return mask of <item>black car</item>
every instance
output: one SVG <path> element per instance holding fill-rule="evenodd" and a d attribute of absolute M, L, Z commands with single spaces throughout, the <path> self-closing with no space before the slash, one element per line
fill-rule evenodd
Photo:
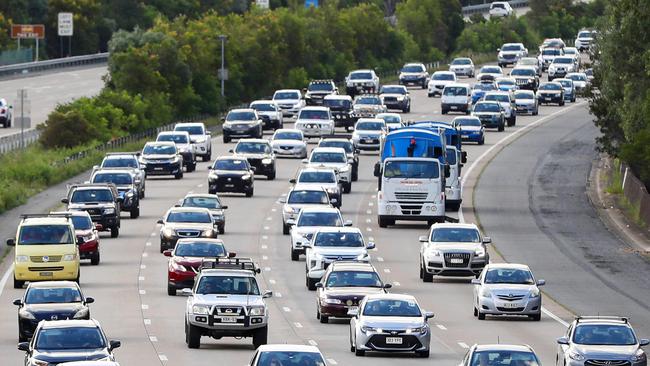
<path fill-rule="evenodd" d="M 352 181 L 358 181 L 359 154 L 359 150 L 355 148 L 352 142 L 348 136 L 339 137 L 335 135 L 332 136 L 326 136 L 319 141 L 318 147 L 334 147 L 343 148 L 346 152 L 347 157 L 352 166 Z"/>
<path fill-rule="evenodd" d="M 254 168 L 255 175 L 265 175 L 269 181 L 276 178 L 276 158 L 271 145 L 269 141 L 265 139 L 240 139 L 234 149 L 229 151 L 235 155 L 235 157 L 247 159 L 248 163 Z"/>
<path fill-rule="evenodd" d="M 66 362 L 106 360 L 114 361 L 113 350 L 121 346 L 121 342 L 116 340 L 109 341 L 97 321 L 93 319 L 89 320 L 76 320 L 42 321 L 38 324 L 31 342 L 22 342 L 18 344 L 18 350 L 26 352 L 24 366 L 42 365 L 58 365 Z"/>
<path fill-rule="evenodd" d="M 516 67 L 511 71 L 510 76 L 514 78 L 519 89 L 524 89 L 536 91 L 539 85 L 539 79 L 534 68 L 532 67 Z"/>
<path fill-rule="evenodd" d="M 228 156 L 224 156 L 216 159 L 213 165 L 209 167 L 210 171 L 208 178 L 209 193 L 214 194 L 218 192 L 222 192 L 245 193 L 247 197 L 253 196 L 254 190 L 254 168 L 252 168 L 246 159 Z"/>
<path fill-rule="evenodd" d="M 111 183 L 115 185 L 118 191 L 118 194 L 121 199 L 120 204 L 120 210 L 129 212 L 132 219 L 139 217 L 140 211 L 140 195 L 133 174 L 127 170 L 122 171 L 120 170 L 109 169 L 107 170 L 99 170 L 94 173 L 90 182 L 95 184 L 104 183 Z"/>
<path fill-rule="evenodd" d="M 352 129 L 357 119 L 353 115 L 353 101 L 351 97 L 347 95 L 328 95 L 323 100 L 323 106 L 328 107 L 330 110 L 331 115 L 335 123 L 335 127 L 343 127 L 347 130 Z"/>
<path fill-rule="evenodd" d="M 219 197 L 215 194 L 197 194 L 193 193 L 185 196 L 177 206 L 180 207 L 197 207 L 209 209 L 213 219 L 214 225 L 218 227 L 219 234 L 224 234 L 225 230 L 225 211 L 229 206 L 223 205 Z"/>
<path fill-rule="evenodd" d="M 78 284 L 72 281 L 48 281 L 44 282 L 30 282 L 22 298 L 14 300 L 13 304 L 18 306 L 18 318 L 19 342 L 24 342 L 32 337 L 37 326 L 40 321 L 45 320 L 86 319 L 90 319 L 90 312 L 88 304 L 95 302 L 93 298 L 84 296 Z"/>
<path fill-rule="evenodd" d="M 140 162 L 145 165 L 145 172 L 147 177 L 158 175 L 171 175 L 180 180 L 183 176 L 183 158 L 178 152 L 176 145 L 172 142 L 149 142 L 144 147 L 140 158 Z"/>
<path fill-rule="evenodd" d="M 120 219 L 121 210 L 120 207 L 122 201 L 115 185 L 111 183 L 103 183 L 99 184 L 80 184 L 70 186 L 67 196 L 60 201 L 67 205 L 66 210 L 80 210 L 87 211 L 90 215 L 93 222 L 101 225 L 101 231 L 111 231 L 111 238 L 119 237 Z"/>
<path fill-rule="evenodd" d="M 338 92 L 338 89 L 332 80 L 314 80 L 309 83 L 307 88 L 303 90 L 305 94 L 304 98 L 306 105 L 310 106 L 315 105 L 323 105 L 323 101 L 325 96 L 339 93 Z"/>

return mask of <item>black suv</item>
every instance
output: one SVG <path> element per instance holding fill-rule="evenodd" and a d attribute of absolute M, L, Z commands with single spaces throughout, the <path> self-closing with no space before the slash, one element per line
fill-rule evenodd
<path fill-rule="evenodd" d="M 335 123 L 335 127 L 343 127 L 350 132 L 358 118 L 353 118 L 353 99 L 348 95 L 328 95 L 323 100 L 323 106 L 329 107 L 332 118 Z"/>
<path fill-rule="evenodd" d="M 253 196 L 254 190 L 254 175 L 255 169 L 250 166 L 247 159 L 228 156 L 223 156 L 216 159 L 213 165 L 209 167 L 210 171 L 208 178 L 209 194 L 215 194 L 218 192 L 226 192 L 245 193 L 247 197 Z"/>
<path fill-rule="evenodd" d="M 102 184 L 86 184 L 70 185 L 67 196 L 60 201 L 68 206 L 65 210 L 80 210 L 87 211 L 90 215 L 93 222 L 101 225 L 101 231 L 111 231 L 111 237 L 115 238 L 119 236 L 120 220 L 120 204 L 122 200 L 115 185 L 111 183 L 106 183 Z"/>
<path fill-rule="evenodd" d="M 314 105 L 323 105 L 323 100 L 325 96 L 334 94 L 338 94 L 338 89 L 332 80 L 314 80 L 309 83 L 307 88 L 303 90 L 305 94 L 304 98 L 307 106 Z"/>
<path fill-rule="evenodd" d="M 95 184 L 106 183 L 111 183 L 115 185 L 118 191 L 118 194 L 121 199 L 120 206 L 121 211 L 128 211 L 132 219 L 139 217 L 140 211 L 140 195 L 135 182 L 135 178 L 130 170 L 124 170 L 109 169 L 107 170 L 99 170 L 94 173 L 90 182 Z"/>

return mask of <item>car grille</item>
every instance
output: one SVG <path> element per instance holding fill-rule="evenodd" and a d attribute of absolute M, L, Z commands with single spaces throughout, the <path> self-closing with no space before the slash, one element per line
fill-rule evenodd
<path fill-rule="evenodd" d="M 455 253 L 444 253 L 445 266 L 455 268 L 464 268 L 468 266 L 470 261 L 471 253 Z M 462 259 L 462 262 L 454 263 L 451 259 Z"/>
<path fill-rule="evenodd" d="M 331 256 L 324 256 L 324 260 L 330 262 L 345 260 L 352 260 L 356 259 L 357 255 L 347 255 L 333 256 L 329 255 Z"/>
<path fill-rule="evenodd" d="M 38 263 L 39 263 L 60 262 L 62 257 L 63 256 L 57 255 L 55 256 L 30 256 L 30 258 L 31 262 Z M 44 259 L 47 258 L 47 260 Z"/>
<path fill-rule="evenodd" d="M 219 306 L 214 309 L 213 315 L 221 316 L 236 315 L 244 315 L 244 311 L 242 307 L 235 306 L 231 306 L 219 307 Z"/>
<path fill-rule="evenodd" d="M 395 198 L 398 200 L 415 200 L 422 201 L 426 199 L 428 194 L 427 192 L 395 192 Z"/>
<path fill-rule="evenodd" d="M 532 79 L 516 79 L 516 84 L 519 85 L 525 85 L 529 84 L 533 82 Z"/>
<path fill-rule="evenodd" d="M 416 336 L 412 335 L 404 335 L 403 333 L 404 331 L 385 331 L 390 333 L 388 334 L 383 334 L 373 335 L 366 344 L 371 348 L 380 348 L 384 349 L 388 348 L 403 349 L 416 349 L 421 347 L 421 344 Z M 402 344 L 386 344 L 386 337 L 393 337 L 399 335 L 402 339 Z M 391 333 L 396 333 L 395 336 Z"/>
<path fill-rule="evenodd" d="M 516 55 L 514 54 L 507 54 L 503 55 L 503 58 L 506 59 L 512 59 L 516 58 Z"/>
<path fill-rule="evenodd" d="M 181 230 L 177 230 L 176 232 L 179 237 L 199 237 L 201 232 L 198 230 L 190 230 L 185 229 Z"/>
<path fill-rule="evenodd" d="M 522 307 L 514 308 L 498 307 L 497 305 L 496 309 L 502 312 L 520 312 L 524 310 L 526 308 Z"/>
<path fill-rule="evenodd" d="M 291 150 L 295 147 L 291 146 L 280 146 L 280 149 L 283 150 Z"/>
<path fill-rule="evenodd" d="M 511 301 L 518 301 L 523 299 L 526 295 L 497 295 L 497 296 L 500 300 Z"/>
<path fill-rule="evenodd" d="M 397 98 L 395 97 L 384 97 L 384 102 L 397 102 Z"/>
<path fill-rule="evenodd" d="M 50 267 L 28 267 L 29 271 L 35 272 L 48 271 L 59 271 L 63 270 L 64 267 L 62 266 L 52 266 Z"/>
<path fill-rule="evenodd" d="M 590 359 L 585 361 L 585 366 L 630 366 L 631 364 L 629 361 L 625 360 L 596 360 Z"/>
<path fill-rule="evenodd" d="M 282 109 L 290 109 L 294 106 L 291 104 L 279 104 L 279 107 Z"/>

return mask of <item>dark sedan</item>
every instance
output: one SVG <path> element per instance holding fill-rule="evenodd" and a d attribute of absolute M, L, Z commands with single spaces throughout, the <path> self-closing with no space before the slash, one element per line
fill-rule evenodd
<path fill-rule="evenodd" d="M 209 169 L 211 170 L 208 177 L 209 193 L 214 194 L 218 192 L 222 192 L 245 193 L 247 197 L 252 197 L 254 192 L 254 170 L 245 158 L 225 157 L 219 157 Z"/>

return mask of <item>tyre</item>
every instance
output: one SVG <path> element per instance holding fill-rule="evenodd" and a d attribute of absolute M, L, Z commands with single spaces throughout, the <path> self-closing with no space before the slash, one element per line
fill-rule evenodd
<path fill-rule="evenodd" d="M 79 268 L 78 273 L 76 279 L 74 281 L 78 284 L 80 284 L 80 270 Z"/>
<path fill-rule="evenodd" d="M 394 219 L 390 219 L 380 216 L 378 218 L 378 224 L 381 228 L 385 228 L 389 226 L 389 225 L 393 225 L 395 224 L 395 220 Z"/>
<path fill-rule="evenodd" d="M 348 182 L 343 184 L 343 193 L 345 193 L 347 194 L 351 192 L 351 182 Z"/>
<path fill-rule="evenodd" d="M 425 269 L 424 266 L 424 264 L 422 264 L 422 268 L 423 274 L 422 278 L 423 282 L 428 283 L 434 282 L 433 281 L 433 274 L 428 273 Z"/>
<path fill-rule="evenodd" d="M 559 106 L 564 106 L 565 105 L 565 101 L 563 100 L 562 99 L 559 103 Z"/>
<path fill-rule="evenodd" d="M 196 164 L 194 161 L 194 163 L 187 165 L 186 169 L 187 171 L 188 172 L 192 172 L 196 170 Z"/>
<path fill-rule="evenodd" d="M 421 87 L 422 89 L 426 89 L 427 88 L 427 84 L 425 79 L 422 83 Z"/>
<path fill-rule="evenodd" d="M 251 189 L 246 191 L 245 193 L 246 197 L 252 197 L 254 193 L 254 189 L 252 187 Z"/>
<path fill-rule="evenodd" d="M 447 110 L 446 109 L 442 109 L 441 112 L 443 115 L 447 114 Z"/>
<path fill-rule="evenodd" d="M 276 171 L 275 168 L 272 172 L 267 175 L 267 180 L 274 180 L 276 177 Z"/>
<path fill-rule="evenodd" d="M 539 110 L 537 108 L 533 113 L 534 116 L 537 116 L 539 114 Z"/>
<path fill-rule="evenodd" d="M 130 217 L 131 219 L 135 219 L 139 217 L 140 213 L 140 209 L 139 206 L 130 211 Z"/>
<path fill-rule="evenodd" d="M 111 227 L 111 235 L 110 233 L 111 238 L 117 238 L 119 235 L 119 227 Z"/>
<path fill-rule="evenodd" d="M 160 245 L 160 253 L 163 253 L 166 248 L 167 245 L 161 240 Z"/>
<path fill-rule="evenodd" d="M 145 198 L 145 191 L 146 190 L 142 189 L 139 194 L 139 199 L 141 199 Z"/>
<path fill-rule="evenodd" d="M 196 349 L 200 348 L 200 341 L 201 337 L 200 330 L 195 326 L 189 323 L 186 327 L 186 341 L 188 348 L 192 349 Z"/>
<path fill-rule="evenodd" d="M 223 143 L 229 143 L 231 140 L 231 138 L 225 134 L 223 136 Z"/>
<path fill-rule="evenodd" d="M 572 103 L 575 103 L 576 102 L 576 98 L 574 96 L 571 100 Z"/>
<path fill-rule="evenodd" d="M 429 358 L 430 355 L 430 351 L 428 350 L 424 350 L 426 351 L 417 351 L 415 352 L 418 357 L 425 358 Z"/>
<path fill-rule="evenodd" d="M 478 311 L 476 307 L 474 307 L 473 310 L 473 316 L 476 317 L 478 316 Z"/>
<path fill-rule="evenodd" d="M 514 126 L 516 123 L 516 116 L 515 115 L 511 116 L 508 120 L 508 127 Z"/>
<path fill-rule="evenodd" d="M 24 287 L 25 281 L 17 280 L 14 276 L 13 287 L 16 289 L 20 289 Z"/>
<path fill-rule="evenodd" d="M 435 96 L 431 93 L 429 93 L 427 94 L 429 98 L 431 98 Z"/>
<path fill-rule="evenodd" d="M 20 331 L 19 329 L 19 334 L 18 338 L 19 342 L 27 342 L 29 339 L 26 337 L 22 336 Z"/>
<path fill-rule="evenodd" d="M 264 327 L 256 330 L 253 334 L 253 345 L 256 349 L 262 345 L 266 345 L 268 342 L 268 327 L 266 326 Z"/>
<path fill-rule="evenodd" d="M 484 136 L 482 136 L 478 142 L 478 145 L 484 145 L 485 139 L 484 141 Z"/>
<path fill-rule="evenodd" d="M 477 316 L 479 320 L 485 320 L 486 316 L 486 315 L 479 310 L 477 310 Z"/>
<path fill-rule="evenodd" d="M 291 225 L 289 225 L 283 222 L 282 227 L 283 236 L 284 235 L 288 235 L 290 233 L 290 229 Z"/>
<path fill-rule="evenodd" d="M 183 178 L 183 174 L 184 173 L 181 172 L 177 173 L 174 177 L 176 178 L 174 179 L 179 179 Z"/>
<path fill-rule="evenodd" d="M 291 251 L 291 260 L 294 261 L 298 261 L 299 259 L 299 254 L 298 252 L 293 250 L 292 248 Z"/>
<path fill-rule="evenodd" d="M 218 233 L 220 234 L 224 234 L 225 232 L 225 224 L 221 225 L 218 228 Z"/>
<path fill-rule="evenodd" d="M 329 322 L 329 318 L 328 316 L 320 315 L 319 319 L 320 321 L 320 323 L 327 324 Z"/>
<path fill-rule="evenodd" d="M 419 270 L 419 278 L 422 279 L 423 279 L 424 270 L 422 264 L 422 263 L 420 263 Z M 421 262 L 421 260 L 419 261 Z"/>
<path fill-rule="evenodd" d="M 170 296 L 176 296 L 176 288 L 172 285 L 168 284 L 167 287 L 167 294 Z"/>
<path fill-rule="evenodd" d="M 306 287 L 311 291 L 315 291 L 316 289 L 315 285 L 317 281 L 313 280 L 307 276 L 306 277 Z"/>
<path fill-rule="evenodd" d="M 505 128 L 505 124 L 503 123 L 499 125 L 498 128 L 498 132 L 503 132 Z"/>
<path fill-rule="evenodd" d="M 355 356 L 357 356 L 361 357 L 365 356 L 365 351 L 363 350 L 355 349 Z"/>
<path fill-rule="evenodd" d="M 91 259 L 91 265 L 98 265 L 100 262 L 100 254 L 98 251 Z"/>
<path fill-rule="evenodd" d="M 354 166 L 352 170 L 351 178 L 353 182 L 358 181 L 358 166 Z"/>
<path fill-rule="evenodd" d="M 541 312 L 538 313 L 533 315 L 530 315 L 530 318 L 534 321 L 540 321 L 541 319 Z"/>

